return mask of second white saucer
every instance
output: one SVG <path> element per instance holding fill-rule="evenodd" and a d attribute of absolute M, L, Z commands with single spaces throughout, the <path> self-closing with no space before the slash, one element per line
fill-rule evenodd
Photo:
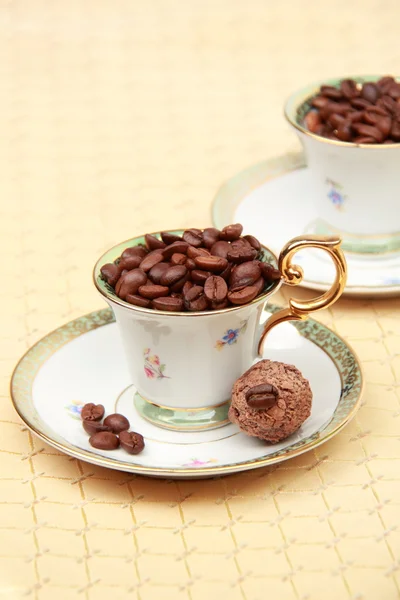
<path fill-rule="evenodd" d="M 239 222 L 243 224 L 245 232 L 255 235 L 278 255 L 282 247 L 293 237 L 306 233 L 310 226 L 316 219 L 313 199 L 310 195 L 310 173 L 305 165 L 303 156 L 290 154 L 255 165 L 243 171 L 225 183 L 218 192 L 213 202 L 213 222 L 216 227 L 221 228 L 230 222 Z M 348 278 L 345 293 L 351 295 L 376 296 L 392 296 L 400 294 L 400 254 L 389 254 L 376 257 L 364 256 L 346 253 L 348 268 Z M 334 268 L 330 260 L 319 250 L 296 253 L 295 262 L 301 265 L 304 271 L 304 279 L 302 283 L 305 287 L 320 290 L 328 289 L 335 276 Z"/>

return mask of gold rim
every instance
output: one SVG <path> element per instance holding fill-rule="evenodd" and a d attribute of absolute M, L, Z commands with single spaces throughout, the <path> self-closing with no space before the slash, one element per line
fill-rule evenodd
<path fill-rule="evenodd" d="M 161 409 L 176 412 L 202 412 L 212 410 L 220 407 L 225 405 L 225 404 L 229 403 L 229 399 L 220 403 L 214 405 L 210 405 L 202 407 L 192 408 L 180 408 L 163 405 L 157 403 L 150 400 L 138 392 L 137 392 L 141 398 L 151 405 Z"/>
<path fill-rule="evenodd" d="M 331 140 L 322 136 L 313 133 L 308 130 L 297 122 L 296 115 L 299 108 L 319 91 L 321 85 L 336 85 L 338 78 L 316 82 L 306 86 L 293 93 L 286 101 L 284 107 L 284 115 L 287 121 L 297 130 L 303 134 L 316 140 L 316 141 L 330 145 L 349 148 L 383 148 L 387 149 L 400 148 L 400 143 L 386 144 L 358 144 L 351 142 L 344 142 L 337 140 Z M 361 76 L 347 77 L 358 82 L 367 81 L 377 81 L 382 76 Z M 399 77 L 393 77 L 398 81 Z"/>
<path fill-rule="evenodd" d="M 10 383 L 10 394 L 13 405 L 18 415 L 31 431 L 46 443 L 62 452 L 81 460 L 107 468 L 145 475 L 158 475 L 162 477 L 175 476 L 183 476 L 196 477 L 200 475 L 223 475 L 272 465 L 300 455 L 311 449 L 315 448 L 329 440 L 345 427 L 355 415 L 359 407 L 364 389 L 364 380 L 362 368 L 356 354 L 349 344 L 340 336 L 336 332 L 332 332 L 348 349 L 351 353 L 360 375 L 360 391 L 352 409 L 334 429 L 327 434 L 323 435 L 324 430 L 313 433 L 314 439 L 300 447 L 290 450 L 279 456 L 254 459 L 239 464 L 191 469 L 183 468 L 165 468 L 144 466 L 125 462 L 109 457 L 105 457 L 77 448 L 71 444 L 60 443 L 42 431 L 32 423 L 23 414 L 20 410 L 18 401 L 14 392 L 14 380 L 25 359 L 34 348 L 43 343 L 52 334 L 62 330 L 69 324 L 65 324 L 46 335 L 33 346 L 21 357 L 13 371 Z M 50 353 L 44 360 L 40 361 L 40 367 L 64 345 L 88 331 L 84 331 L 67 339 Z M 110 323 L 99 323 L 92 326 L 91 331 Z M 309 321 L 331 330 L 310 318 Z M 334 359 L 330 357 L 338 371 L 341 377 L 341 374 Z M 34 374 L 31 381 L 30 393 L 36 374 Z M 299 331 L 300 335 L 308 339 L 306 335 Z M 97 314 L 98 312 L 88 314 Z"/>
<path fill-rule="evenodd" d="M 266 183 L 286 174 L 307 167 L 303 153 L 288 153 L 249 167 L 226 181 L 218 190 L 213 200 L 211 208 L 211 218 L 215 227 L 221 227 L 219 213 L 226 211 L 224 205 L 228 206 L 229 212 L 233 215 L 240 204 L 247 195 Z M 396 284 L 382 285 L 378 287 L 351 285 L 346 284 L 344 294 L 359 295 L 391 296 L 400 293 L 400 285 Z M 326 291 L 329 287 L 329 283 L 312 280 L 305 275 L 301 285 L 309 289 L 322 290 Z M 360 256 L 360 254 L 346 251 L 346 254 L 352 254 Z M 240 189 L 239 193 L 235 193 L 235 189 Z M 235 198 L 230 201 L 231 196 Z"/>
<path fill-rule="evenodd" d="M 229 312 L 234 312 L 244 308 L 244 305 L 233 306 L 223 309 L 209 311 L 189 312 L 175 312 L 150 309 L 133 305 L 117 297 L 113 297 L 98 284 L 98 278 L 100 275 L 100 269 L 105 263 L 104 261 L 107 254 L 112 252 L 121 246 L 132 243 L 132 245 L 143 236 L 138 236 L 125 240 L 111 247 L 96 261 L 92 274 L 93 283 L 101 295 L 110 303 L 118 305 L 134 312 L 138 312 L 148 315 L 158 316 L 160 315 L 172 317 L 186 317 L 193 318 L 201 316 L 211 316 Z M 264 293 L 245 305 L 247 307 L 265 301 L 269 296 L 277 291 L 282 284 L 282 280 L 271 282 L 271 287 Z M 261 248 L 272 255 L 275 260 L 276 266 L 278 265 L 278 260 L 275 253 L 267 247 L 261 244 Z M 175 233 L 185 231 L 183 230 L 171 229 L 167 232 Z M 159 231 L 148 234 L 156 236 L 160 234 Z"/>

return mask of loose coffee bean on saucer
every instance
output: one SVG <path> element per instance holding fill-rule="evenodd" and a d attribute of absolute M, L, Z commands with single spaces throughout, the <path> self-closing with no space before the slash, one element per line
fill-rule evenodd
<path fill-rule="evenodd" d="M 237 223 L 224 227 L 221 231 L 212 227 L 204 229 L 191 228 L 184 231 L 182 236 L 167 232 L 145 235 L 145 245 L 127 248 L 115 262 L 104 265 L 101 269 L 101 276 L 114 289 L 117 296 L 129 304 L 142 308 L 170 312 L 192 312 L 220 310 L 244 304 L 261 295 L 282 276 L 271 264 L 263 262 L 263 249 L 258 239 L 250 234 L 242 236 L 242 225 Z M 391 125 L 383 108 L 376 107 L 376 113 L 370 111 L 369 123 L 363 123 L 367 129 L 363 132 L 378 140 Z M 361 126 L 359 138 L 363 131 Z M 342 118 L 336 114 L 336 119 Z"/>
<path fill-rule="evenodd" d="M 109 427 L 103 424 L 98 421 L 83 420 L 82 423 L 83 429 L 90 435 L 92 435 L 98 432 L 104 432 L 111 431 Z"/>
<path fill-rule="evenodd" d="M 312 133 L 334 140 L 358 144 L 394 144 L 400 142 L 400 88 L 400 84 L 391 76 L 385 76 L 375 82 L 369 82 L 359 83 L 351 79 L 343 79 L 337 87 L 326 85 L 321 86 L 318 94 L 308 101 L 312 108 L 304 116 L 304 125 Z"/>
<path fill-rule="evenodd" d="M 105 410 L 103 405 L 100 404 L 96 405 L 93 403 L 86 403 L 82 408 L 81 412 L 81 416 L 82 420 L 87 421 L 99 421 L 103 418 Z"/>
<path fill-rule="evenodd" d="M 89 442 L 91 446 L 97 449 L 106 450 L 113 450 L 118 448 L 120 444 L 119 438 L 113 433 L 105 431 L 101 431 L 93 434 L 89 439 Z"/>
<path fill-rule="evenodd" d="M 104 425 L 110 428 L 113 433 L 119 433 L 122 431 L 129 430 L 130 424 L 127 418 L 121 414 L 117 413 L 109 415 L 104 419 Z"/>
<path fill-rule="evenodd" d="M 136 432 L 126 431 L 122 431 L 119 435 L 119 439 L 121 447 L 127 452 L 134 455 L 138 454 L 144 450 L 145 444 L 144 439 L 142 435 Z"/>

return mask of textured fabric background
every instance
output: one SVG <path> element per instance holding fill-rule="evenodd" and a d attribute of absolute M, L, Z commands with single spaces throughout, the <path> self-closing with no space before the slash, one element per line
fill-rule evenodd
<path fill-rule="evenodd" d="M 312 80 L 335 75 L 398 72 L 400 61 L 400 5 L 398 0 L 309 0 L 305 3 L 292 0 L 5 0 L 0 3 L 0 238 L 2 262 L 0 353 L 0 597 L 6 600 L 71 600 L 79 597 L 88 600 L 214 600 L 225 595 L 231 600 L 393 600 L 400 597 L 400 325 L 398 300 L 345 300 L 319 317 L 351 342 L 363 362 L 367 384 L 363 405 L 356 419 L 330 443 L 278 467 L 202 482 L 157 481 L 105 470 L 62 456 L 31 435 L 19 422 L 9 400 L 8 382 L 18 356 L 50 330 L 82 314 L 103 306 L 91 283 L 91 266 L 99 254 L 113 243 L 146 231 L 169 227 L 209 225 L 211 200 L 221 182 L 249 164 L 299 148 L 282 115 L 282 103 L 291 91 Z"/>

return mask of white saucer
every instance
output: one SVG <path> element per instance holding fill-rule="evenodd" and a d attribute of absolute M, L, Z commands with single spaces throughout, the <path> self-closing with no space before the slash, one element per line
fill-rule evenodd
<path fill-rule="evenodd" d="M 162 429 L 142 419 L 135 409 L 133 399 L 134 389 L 131 385 L 116 325 L 110 309 L 103 309 L 77 319 L 49 334 L 29 350 L 16 367 L 11 384 L 11 393 L 16 410 L 31 430 L 42 439 L 61 451 L 91 463 L 119 470 L 155 476 L 172 478 L 205 477 L 236 472 L 273 464 L 298 455 L 319 445 L 334 436 L 354 415 L 359 405 L 362 388 L 362 376 L 358 361 L 354 353 L 343 340 L 325 326 L 312 320 L 294 324 L 283 324 L 269 335 L 265 349 L 265 357 L 295 364 L 309 380 L 314 396 L 311 416 L 293 436 L 278 444 L 270 445 L 241 433 L 237 427 L 231 424 L 214 430 L 185 433 Z M 94 449 L 88 444 L 88 436 L 83 430 L 79 415 L 81 407 L 88 402 L 104 404 L 107 414 L 119 411 L 128 417 L 132 429 L 141 432 L 147 445 L 141 454 L 132 457 L 121 449 L 107 452 Z M 268 310 L 274 312 L 279 308 L 269 306 Z"/>
<path fill-rule="evenodd" d="M 261 163 L 241 172 L 222 186 L 215 197 L 213 207 L 213 220 L 216 227 L 221 228 L 230 222 L 239 222 L 243 224 L 246 233 L 252 233 L 277 254 L 288 240 L 306 232 L 317 217 L 309 190 L 310 171 L 305 166 L 303 155 L 285 155 L 278 158 Z M 354 295 L 373 296 L 391 296 L 400 294 L 400 252 L 372 258 L 368 256 L 345 253 L 348 265 L 348 278 L 345 293 Z M 334 266 L 323 251 L 312 250 L 296 254 L 295 262 L 301 265 L 304 271 L 304 279 L 302 283 L 305 287 L 320 290 L 327 290 L 334 279 Z"/>

